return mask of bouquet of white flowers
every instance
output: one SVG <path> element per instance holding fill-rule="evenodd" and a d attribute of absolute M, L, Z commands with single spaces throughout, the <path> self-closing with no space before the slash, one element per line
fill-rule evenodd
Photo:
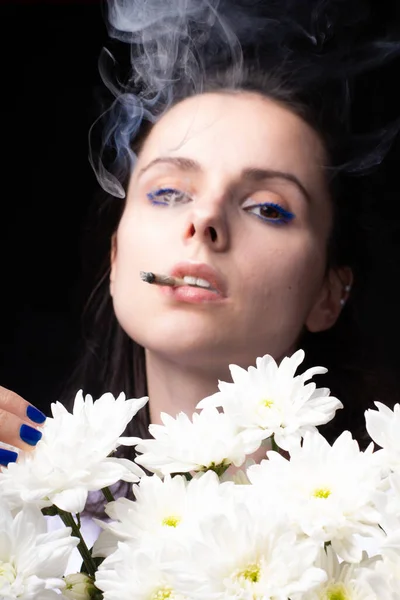
<path fill-rule="evenodd" d="M 32 453 L 24 454 L 0 472 L 0 599 L 101 599 L 114 600 L 289 600 L 400 600 L 400 405 L 391 410 L 382 404 L 366 412 L 366 427 L 373 443 L 363 452 L 347 430 L 331 445 L 316 429 L 331 420 L 342 405 L 326 388 L 317 388 L 310 378 L 326 371 L 320 366 L 299 375 L 294 374 L 305 356 L 302 350 L 278 364 L 268 355 L 247 370 L 231 365 L 232 383 L 219 382 L 219 392 L 201 401 L 191 419 L 183 413 L 174 417 L 162 413 L 162 425 L 150 425 L 151 440 L 122 437 L 128 423 L 148 399 L 127 399 L 106 394 L 94 402 L 90 396 L 77 395 L 72 415 L 59 403 L 52 405 L 52 416 L 44 425 L 42 438 Z M 103 491 L 109 520 L 99 523 L 102 532 L 90 550 L 82 533 L 80 516 L 90 492 Z M 132 482 L 135 501 L 124 498 L 113 499 L 109 487 L 120 481 Z M 76 545 L 82 556 L 82 572 L 65 576 L 67 562 Z M 135 462 L 113 456 L 118 445 L 135 445 L 138 453 Z M 48 532 L 48 515 L 59 515 L 66 527 Z M 263 447 L 266 457 L 257 465 L 248 457 Z M 374 441 L 381 447 L 374 453 Z"/>

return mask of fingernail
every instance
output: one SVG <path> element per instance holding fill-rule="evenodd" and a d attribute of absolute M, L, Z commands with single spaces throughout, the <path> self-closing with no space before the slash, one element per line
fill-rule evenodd
<path fill-rule="evenodd" d="M 18 455 L 16 452 L 11 451 L 1 448 L 0 449 L 0 465 L 6 466 L 11 462 L 16 462 Z"/>
<path fill-rule="evenodd" d="M 40 410 L 35 407 L 31 405 L 28 405 L 26 413 L 27 415 L 30 420 L 36 423 L 41 424 L 46 420 L 46 415 L 40 411 Z"/>
<path fill-rule="evenodd" d="M 25 424 L 22 424 L 20 430 L 20 439 L 30 445 L 35 446 L 42 436 L 42 433 L 36 429 Z"/>

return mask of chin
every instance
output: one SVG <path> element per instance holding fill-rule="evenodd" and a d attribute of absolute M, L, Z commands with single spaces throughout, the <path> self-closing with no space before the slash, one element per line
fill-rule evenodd
<path fill-rule="evenodd" d="M 230 340 L 217 340 L 212 331 L 208 336 L 205 331 L 187 330 L 180 333 L 173 329 L 164 328 L 163 332 L 146 331 L 143 335 L 138 334 L 131 337 L 137 342 L 145 348 L 146 353 L 151 353 L 161 359 L 190 368 L 196 368 L 219 371 L 222 367 L 227 368 L 230 361 L 230 353 L 229 351 L 232 347 Z"/>

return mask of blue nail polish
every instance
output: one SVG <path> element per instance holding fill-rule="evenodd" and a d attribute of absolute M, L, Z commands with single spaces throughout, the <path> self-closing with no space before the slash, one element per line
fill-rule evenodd
<path fill-rule="evenodd" d="M 16 462 L 18 455 L 16 452 L 7 450 L 3 448 L 0 448 L 0 465 L 6 466 L 11 462 Z"/>
<path fill-rule="evenodd" d="M 20 430 L 20 438 L 25 442 L 30 445 L 35 446 L 42 436 L 42 433 L 36 429 L 25 424 L 22 424 Z"/>
<path fill-rule="evenodd" d="M 30 420 L 36 423 L 41 424 L 46 420 L 46 415 L 40 411 L 40 410 L 35 407 L 31 405 L 30 404 L 27 408 L 26 414 Z"/>

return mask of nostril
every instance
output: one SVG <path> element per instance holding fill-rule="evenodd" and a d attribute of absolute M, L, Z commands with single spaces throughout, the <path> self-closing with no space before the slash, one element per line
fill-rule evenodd
<path fill-rule="evenodd" d="M 215 242 L 217 238 L 217 233 L 214 227 L 209 227 L 210 235 L 212 243 L 213 242 Z"/>
<path fill-rule="evenodd" d="M 218 236 L 216 228 L 212 226 L 207 226 L 203 228 L 199 227 L 200 228 L 196 228 L 194 224 L 192 223 L 187 230 L 186 234 L 187 238 L 193 238 L 199 231 L 203 231 L 203 235 L 208 238 L 214 243 L 218 238 Z"/>

